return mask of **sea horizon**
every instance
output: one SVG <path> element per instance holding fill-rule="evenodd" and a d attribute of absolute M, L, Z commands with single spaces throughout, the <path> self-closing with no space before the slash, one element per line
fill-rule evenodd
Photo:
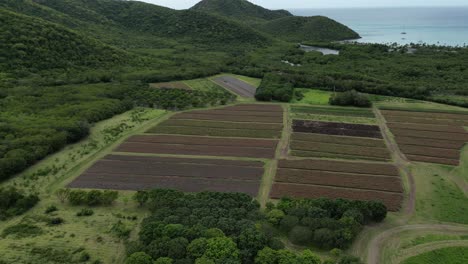
<path fill-rule="evenodd" d="M 362 38 L 357 42 L 378 43 L 383 43 L 387 44 L 396 43 L 403 45 L 413 43 L 421 43 L 452 46 L 464 46 L 468 44 L 468 6 L 451 6 L 441 7 L 415 6 L 413 7 L 371 7 L 315 8 L 287 9 L 292 13 L 299 16 L 310 16 L 321 15 L 329 17 L 339 22 L 344 24 L 357 32 Z"/>

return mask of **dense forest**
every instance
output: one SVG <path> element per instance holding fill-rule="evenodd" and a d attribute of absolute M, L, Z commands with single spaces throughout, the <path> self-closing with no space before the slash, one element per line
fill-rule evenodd
<path fill-rule="evenodd" d="M 282 199 L 277 206 L 269 205 L 266 214 L 262 213 L 257 202 L 246 194 L 204 192 L 196 194 L 187 194 L 172 190 L 137 191 L 133 199 L 150 211 L 151 215 L 143 221 L 139 235 L 139 240 L 128 245 L 128 264 L 137 264 L 139 259 L 147 259 L 149 263 L 217 263 L 254 263 L 263 264 L 286 263 L 321 263 L 321 259 L 308 250 L 298 254 L 285 250 L 281 236 L 288 235 L 291 241 L 299 245 L 309 245 L 312 241 L 318 246 L 326 249 L 339 248 L 346 248 L 365 224 L 382 221 L 386 216 L 387 211 L 384 205 L 378 202 L 365 202 L 321 199 L 315 200 L 300 200 Z M 343 256 L 349 262 L 331 261 L 333 263 L 358 263 L 360 261 Z"/>

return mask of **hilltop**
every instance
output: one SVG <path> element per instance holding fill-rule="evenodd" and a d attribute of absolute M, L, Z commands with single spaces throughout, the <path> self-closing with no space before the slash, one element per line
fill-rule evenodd
<path fill-rule="evenodd" d="M 267 22 L 259 26 L 259 29 L 276 37 L 289 41 L 301 42 L 302 41 L 334 41 L 341 40 L 356 39 L 360 37 L 359 34 L 348 27 L 333 20 L 327 17 L 322 16 L 302 17 L 295 16 L 293 17 L 287 17 Z"/>
<path fill-rule="evenodd" d="M 254 4 L 246 0 L 203 0 L 191 8 L 193 10 L 209 12 L 228 17 L 245 21 L 251 21 L 272 20 L 289 16 L 293 16 L 289 11 L 283 10 L 270 10 Z"/>
<path fill-rule="evenodd" d="M 310 17 L 303 17 L 295 16 L 285 10 L 270 10 L 256 5 L 246 0 L 203 0 L 190 9 L 195 10 L 202 11 L 209 14 L 214 14 L 222 16 L 250 25 L 256 29 L 277 38 L 287 41 L 297 42 L 304 41 L 333 41 L 359 38 L 358 34 L 346 26 L 329 18 L 320 16 Z"/>

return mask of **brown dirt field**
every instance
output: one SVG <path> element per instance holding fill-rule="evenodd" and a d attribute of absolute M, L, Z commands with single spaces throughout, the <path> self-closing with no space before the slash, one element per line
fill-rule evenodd
<path fill-rule="evenodd" d="M 283 110 L 281 106 L 276 104 L 241 104 L 233 106 L 228 106 L 223 108 L 224 110 L 235 111 L 254 111 L 273 112 L 283 112 Z"/>
<path fill-rule="evenodd" d="M 260 181 L 263 174 L 263 168 L 253 167 L 243 167 L 228 165 L 187 164 L 177 163 L 171 163 L 167 164 L 161 163 L 146 163 L 138 161 L 127 161 L 105 160 L 100 160 L 83 174 L 111 174 L 127 174 L 136 176 L 140 175 L 157 176 L 172 176 L 185 177 L 225 179 L 256 181 Z"/>
<path fill-rule="evenodd" d="M 358 146 L 354 146 L 338 144 L 334 144 L 314 142 L 292 141 L 290 148 L 293 150 L 312 151 L 341 154 L 362 156 L 363 157 L 376 157 L 388 159 L 392 159 L 389 152 L 386 148 L 381 148 Z"/>
<path fill-rule="evenodd" d="M 339 136 L 327 135 L 308 133 L 292 133 L 292 140 L 312 142 L 332 143 L 336 144 L 351 145 L 357 146 L 378 147 L 385 148 L 386 146 L 383 140 L 377 139 L 368 138 L 350 137 Z"/>
<path fill-rule="evenodd" d="M 146 156 L 142 156 L 112 155 L 108 155 L 101 160 L 118 161 L 131 161 L 147 163 L 163 163 L 191 164 L 217 165 L 226 166 L 251 167 L 256 167 L 263 168 L 265 163 L 258 161 L 243 161 L 235 160 L 213 159 L 205 159 L 197 158 L 193 159 L 187 158 L 158 157 Z"/>
<path fill-rule="evenodd" d="M 161 83 L 152 83 L 151 82 L 150 87 L 160 89 L 164 88 L 169 89 L 178 89 L 189 90 L 193 90 L 189 86 L 182 82 L 165 82 Z"/>
<path fill-rule="evenodd" d="M 389 160 L 385 158 L 384 158 L 365 156 L 351 155 L 332 153 L 320 152 L 312 151 L 308 151 L 292 150 L 290 154 L 290 155 L 294 157 L 315 158 L 319 158 L 323 159 L 327 158 L 334 159 L 341 159 L 357 161 L 361 160 L 370 161 L 386 162 Z"/>
<path fill-rule="evenodd" d="M 447 119 L 442 119 L 420 118 L 413 117 L 393 116 L 385 116 L 385 118 L 387 122 L 396 123 L 403 123 L 424 124 L 442 125 L 455 126 L 468 126 L 468 121 L 451 120 Z"/>
<path fill-rule="evenodd" d="M 345 123 L 327 122 L 318 121 L 306 120 L 293 120 L 293 126 L 302 127 L 324 128 L 341 129 L 357 130 L 368 131 L 375 131 L 379 132 L 380 128 L 379 127 L 374 125 L 352 124 Z"/>
<path fill-rule="evenodd" d="M 261 130 L 272 130 L 281 131 L 283 127 L 282 124 L 273 124 L 251 123 L 243 123 L 227 122 L 211 121 L 189 120 L 176 120 L 170 119 L 161 123 L 160 126 L 184 126 L 193 127 L 214 128 L 237 129 Z"/>
<path fill-rule="evenodd" d="M 387 163 L 370 163 L 358 162 L 336 161 L 329 160 L 311 159 L 307 159 L 303 160 L 279 160 L 279 168 L 303 169 L 308 170 L 315 170 L 335 172 L 341 172 L 354 173 L 365 174 L 378 175 L 395 176 L 399 177 L 400 175 L 398 169 L 394 165 Z"/>
<path fill-rule="evenodd" d="M 119 152 L 142 153 L 157 154 L 186 155 L 205 156 L 222 156 L 237 157 L 260 158 L 267 158 L 265 159 L 273 158 L 275 153 L 275 148 L 269 148 L 237 147 L 215 146 L 191 145 L 168 144 L 158 143 L 149 143 L 127 142 L 120 145 L 115 151 Z"/>
<path fill-rule="evenodd" d="M 212 115 L 233 116 L 244 116 L 265 117 L 273 117 L 282 118 L 283 115 L 282 112 L 273 112 L 269 111 L 265 112 L 261 111 L 233 111 L 222 109 L 216 109 L 214 110 L 200 110 L 190 111 L 191 114 L 205 114 Z"/>
<path fill-rule="evenodd" d="M 427 139 L 422 138 L 406 137 L 402 137 L 398 136 L 394 138 L 396 140 L 398 144 L 407 145 L 425 146 L 430 147 L 440 148 L 451 149 L 460 150 L 466 143 L 462 141 L 449 141 L 445 140 Z"/>
<path fill-rule="evenodd" d="M 255 96 L 256 91 L 256 87 L 253 86 L 249 84 L 231 76 L 222 76 L 215 78 L 213 81 L 219 85 L 243 97 L 248 98 L 254 98 Z"/>
<path fill-rule="evenodd" d="M 428 131 L 441 132 L 460 133 L 464 134 L 467 133 L 465 129 L 463 127 L 459 126 L 434 125 L 418 124 L 396 123 L 387 123 L 387 126 L 391 129 L 402 129 L 419 130 Z"/>
<path fill-rule="evenodd" d="M 434 163 L 447 165 L 458 166 L 459 164 L 459 160 L 451 159 L 447 159 L 435 157 L 431 157 L 418 155 L 406 155 L 408 159 L 409 159 L 412 161 L 424 162 L 429 163 Z"/>
<path fill-rule="evenodd" d="M 393 134 L 398 137 L 413 137 L 420 138 L 439 139 L 451 141 L 459 141 L 468 142 L 468 133 L 464 134 L 457 133 L 437 132 L 426 131 L 422 131 L 403 129 L 391 129 L 392 134 Z"/>
<path fill-rule="evenodd" d="M 278 141 L 276 140 L 269 140 L 247 139 L 223 138 L 204 137 L 190 136 L 183 136 L 161 135 L 136 135 L 129 138 L 126 142 L 151 143 L 175 144 L 190 145 L 215 146 L 223 146 L 244 147 L 267 148 L 276 148 Z"/>
<path fill-rule="evenodd" d="M 460 120 L 464 120 L 468 121 L 468 111 L 466 115 L 460 114 L 441 113 L 433 112 L 420 112 L 404 111 L 384 110 L 380 111 L 385 115 L 392 116 L 414 117 L 419 118 L 424 118 L 443 119 Z"/>
<path fill-rule="evenodd" d="M 69 187 L 74 188 L 104 189 L 121 190 L 145 190 L 158 188 L 169 189 L 176 189 L 185 192 L 200 192 L 204 191 L 225 192 L 237 192 L 249 194 L 254 197 L 257 196 L 260 185 L 260 182 L 241 181 L 218 179 L 209 179 L 172 177 L 148 176 L 118 175 L 117 177 L 114 175 L 90 175 L 91 179 L 78 179 L 70 184 Z"/>
<path fill-rule="evenodd" d="M 386 176 L 379 176 L 331 172 L 319 171 L 304 170 L 278 169 L 275 181 L 278 182 L 289 183 L 308 184 L 330 186 L 353 188 L 375 190 L 394 192 L 403 193 L 403 189 L 400 177 Z"/>
<path fill-rule="evenodd" d="M 399 145 L 400 148 L 403 153 L 411 155 L 421 155 L 425 156 L 442 158 L 449 159 L 453 159 L 458 160 L 460 157 L 460 151 L 456 150 L 445 149 L 439 148 L 435 148 L 419 146 L 405 145 Z"/>
<path fill-rule="evenodd" d="M 232 115 L 224 116 L 220 115 L 198 114 L 192 114 L 189 112 L 185 113 L 178 114 L 173 116 L 172 119 L 177 119 L 200 120 L 207 120 L 220 121 L 243 122 L 248 122 L 269 123 L 282 124 L 284 119 L 276 117 L 269 117 L 247 116 L 240 116 Z"/>
<path fill-rule="evenodd" d="M 280 183 L 274 183 L 270 196 L 273 198 L 292 197 L 305 198 L 321 198 L 321 197 L 333 199 L 344 198 L 342 199 L 360 200 L 369 201 L 374 200 L 378 200 L 384 203 L 390 211 L 398 211 L 400 208 L 403 201 L 403 195 L 398 193 L 367 190 L 361 190 L 344 188 L 320 186 L 300 184 Z"/>
<path fill-rule="evenodd" d="M 331 135 L 346 136 L 361 137 L 378 138 L 382 138 L 382 134 L 381 134 L 378 126 L 354 124 L 335 123 L 329 122 L 310 121 L 304 120 L 293 120 L 293 132 L 311 133 L 315 133 Z"/>
<path fill-rule="evenodd" d="M 180 126 L 165 126 L 159 125 L 148 130 L 146 133 L 151 134 L 183 135 L 199 136 L 220 137 L 227 138 L 231 137 L 240 138 L 248 138 L 271 139 L 279 139 L 281 136 L 281 131 L 269 130 L 260 130 L 238 129 L 209 128 L 198 127 Z"/>

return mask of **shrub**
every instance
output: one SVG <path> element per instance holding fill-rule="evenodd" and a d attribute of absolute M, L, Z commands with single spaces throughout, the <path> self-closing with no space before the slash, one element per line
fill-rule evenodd
<path fill-rule="evenodd" d="M 87 192 L 82 190 L 70 190 L 68 193 L 67 198 L 70 203 L 75 206 L 79 205 L 98 206 L 98 205 L 109 206 L 118 198 L 118 192 L 116 191 L 105 190 L 105 191 L 96 190 L 92 190 Z"/>
<path fill-rule="evenodd" d="M 289 233 L 289 238 L 292 243 L 299 245 L 305 245 L 311 242 L 313 234 L 310 228 L 301 226 L 295 226 Z"/>
<path fill-rule="evenodd" d="M 53 217 L 55 218 L 50 218 L 48 221 L 48 225 L 52 225 L 51 226 L 55 225 L 59 225 L 65 222 L 64 221 L 62 218 L 58 217 Z"/>
<path fill-rule="evenodd" d="M 51 205 L 47 207 L 45 211 L 45 214 L 48 214 L 59 210 L 58 209 L 56 206 L 52 205 Z"/>
<path fill-rule="evenodd" d="M 20 215 L 27 211 L 38 203 L 39 199 L 37 195 L 26 195 L 22 193 L 14 187 L 8 188 L 0 188 L 0 221 L 5 220 L 11 217 L 15 216 Z"/>
<path fill-rule="evenodd" d="M 143 252 L 136 252 L 131 255 L 126 259 L 125 264 L 153 264 L 153 260 L 150 256 Z"/>
<path fill-rule="evenodd" d="M 340 93 L 336 93 L 331 97 L 329 102 L 331 105 L 344 106 L 368 107 L 369 107 L 373 106 L 368 96 L 358 92 L 354 90 L 350 90 L 352 91 L 348 91 Z"/>
<path fill-rule="evenodd" d="M 30 237 L 37 236 L 43 233 L 42 229 L 40 227 L 30 224 L 18 224 L 16 225 L 10 226 L 4 229 L 2 233 L 2 237 L 4 238 L 10 235 L 13 235 L 18 238 Z"/>
<path fill-rule="evenodd" d="M 94 211 L 92 209 L 86 208 L 81 209 L 79 212 L 78 211 L 76 215 L 79 217 L 84 216 L 90 216 L 94 214 Z"/>
<path fill-rule="evenodd" d="M 299 222 L 299 218 L 295 216 L 287 215 L 280 221 L 280 229 L 285 232 L 288 232 L 296 226 Z"/>

